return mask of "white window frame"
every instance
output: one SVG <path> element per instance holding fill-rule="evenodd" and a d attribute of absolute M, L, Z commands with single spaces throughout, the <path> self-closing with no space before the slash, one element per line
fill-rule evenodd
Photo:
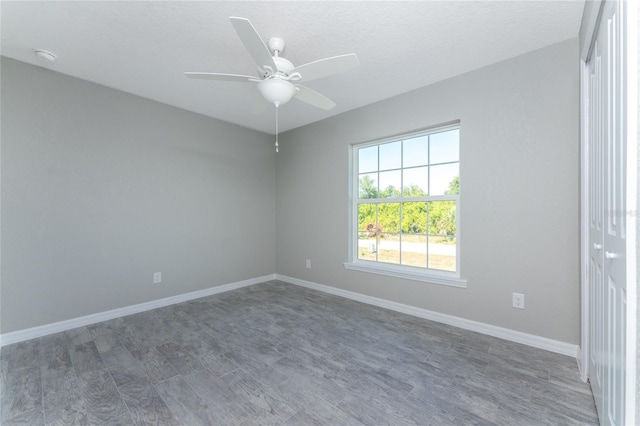
<path fill-rule="evenodd" d="M 348 240 L 349 248 L 349 260 L 343 264 L 346 269 L 383 275 L 435 284 L 466 288 L 468 282 L 460 277 L 460 263 L 461 231 L 460 223 L 461 199 L 460 194 L 452 195 L 417 197 L 404 197 L 386 198 L 383 202 L 396 203 L 423 201 L 456 200 L 456 271 L 452 272 L 413 266 L 402 265 L 358 259 L 358 217 L 359 171 L 357 149 L 374 146 L 457 129 L 461 130 L 460 121 L 454 122 L 413 132 L 367 142 L 352 144 L 349 148 L 349 236 Z M 461 164 L 460 157 L 457 162 Z"/>

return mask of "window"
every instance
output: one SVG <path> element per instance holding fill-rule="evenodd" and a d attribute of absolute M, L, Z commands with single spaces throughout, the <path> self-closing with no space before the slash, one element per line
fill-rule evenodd
<path fill-rule="evenodd" d="M 449 285 L 466 286 L 466 281 L 459 279 L 459 222 L 457 212 L 460 201 L 459 156 L 459 124 L 353 146 L 352 185 L 353 198 L 351 236 L 351 260 L 344 265 L 349 269 L 361 270 Z"/>

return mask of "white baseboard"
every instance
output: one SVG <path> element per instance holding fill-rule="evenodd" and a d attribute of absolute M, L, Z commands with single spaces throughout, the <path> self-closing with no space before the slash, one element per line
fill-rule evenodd
<path fill-rule="evenodd" d="M 0 347 L 11 344 L 60 332 L 96 323 L 162 307 L 195 299 L 229 291 L 257 284 L 276 279 L 276 274 L 263 276 L 218 286 L 143 303 L 138 304 L 62 321 L 8 333 L 0 335 Z"/>
<path fill-rule="evenodd" d="M 272 274 L 264 276 L 165 298 L 58 322 L 0 335 L 0 347 L 11 344 L 60 332 L 165 306 L 229 291 L 277 279 L 292 284 L 316 290 L 391 310 L 438 322 L 481 333 L 573 357 L 578 357 L 578 346 L 559 341 L 504 328 L 436 312 L 362 294 L 278 274 Z"/>
<path fill-rule="evenodd" d="M 411 306 L 329 286 L 282 275 L 276 273 L 276 279 L 281 281 L 346 298 L 395 311 L 434 321 L 477 332 L 515 342 L 561 354 L 577 358 L 578 346 L 576 345 L 517 331 L 441 313 Z"/>

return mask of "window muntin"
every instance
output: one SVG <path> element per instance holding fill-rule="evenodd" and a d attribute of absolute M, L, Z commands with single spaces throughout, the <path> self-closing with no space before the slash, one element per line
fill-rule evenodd
<path fill-rule="evenodd" d="M 399 268 L 406 268 L 427 274 L 459 276 L 459 249 L 458 245 L 459 227 L 457 211 L 459 202 L 459 125 L 440 128 L 392 139 L 354 146 L 354 227 L 353 238 L 357 239 L 353 247 L 352 261 Z"/>

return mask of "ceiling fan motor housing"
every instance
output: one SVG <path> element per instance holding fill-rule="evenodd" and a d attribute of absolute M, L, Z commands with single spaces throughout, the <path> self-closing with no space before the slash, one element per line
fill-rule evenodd
<path fill-rule="evenodd" d="M 295 68 L 293 64 L 288 60 L 282 57 L 276 56 L 274 56 L 273 59 L 277 67 L 279 72 L 284 74 L 288 76 L 291 71 Z"/>

